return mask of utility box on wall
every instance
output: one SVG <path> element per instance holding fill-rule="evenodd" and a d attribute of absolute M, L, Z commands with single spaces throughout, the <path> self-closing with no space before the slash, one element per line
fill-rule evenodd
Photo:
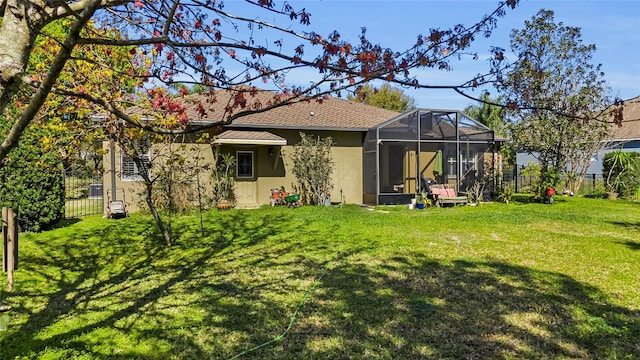
<path fill-rule="evenodd" d="M 89 192 L 88 197 L 91 199 L 99 199 L 103 198 L 103 184 L 90 184 L 89 187 Z"/>

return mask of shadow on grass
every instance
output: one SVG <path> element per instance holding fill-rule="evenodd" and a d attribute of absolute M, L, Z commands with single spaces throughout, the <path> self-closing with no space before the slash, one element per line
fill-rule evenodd
<path fill-rule="evenodd" d="M 517 194 L 513 194 L 511 199 L 513 203 L 527 204 L 530 203 L 539 203 L 539 201 L 535 199 L 534 198 L 532 194 L 528 194 L 518 193 Z"/>
<path fill-rule="evenodd" d="M 534 198 L 536 197 L 532 194 L 519 193 L 512 195 L 512 203 L 519 204 L 531 204 L 550 205 L 548 204 L 544 204 L 541 200 Z M 561 195 L 557 195 L 553 197 L 555 203 L 562 203 L 567 201 L 565 197 Z"/>
<path fill-rule="evenodd" d="M 248 352 L 242 359 L 286 359 L 309 358 L 329 359 L 506 358 L 621 358 L 640 355 L 640 312 L 611 304 L 600 290 L 558 273 L 546 272 L 489 260 L 444 262 L 417 252 L 403 251 L 379 258 L 375 240 L 347 230 L 339 236 L 338 224 L 319 229 L 308 221 L 290 218 L 283 212 L 265 212 L 251 218 L 236 210 L 219 215 L 208 214 L 205 224 L 205 237 L 201 238 L 199 225 L 176 221 L 172 227 L 178 238 L 176 247 L 163 247 L 150 221 L 138 218 L 77 232 L 74 241 L 53 238 L 38 240 L 42 252 L 23 259 L 27 271 L 36 273 L 35 279 L 53 284 L 45 289 L 26 284 L 30 291 L 19 291 L 11 296 L 15 311 L 24 315 L 24 321 L 0 340 L 0 358 L 51 356 L 56 358 L 85 357 L 100 359 L 138 358 L 143 359 L 224 359 L 275 339 L 283 331 L 311 288 L 308 300 L 301 307 L 292 328 L 281 340 Z"/>
<path fill-rule="evenodd" d="M 638 222 L 624 221 L 625 222 L 619 221 L 612 221 L 611 224 L 622 227 L 629 230 L 636 231 L 640 231 L 640 221 Z"/>
<path fill-rule="evenodd" d="M 71 218 L 69 219 L 62 219 L 54 224 L 53 224 L 46 229 L 47 230 L 52 230 L 71 226 L 81 221 L 81 219 L 77 218 Z"/>
<path fill-rule="evenodd" d="M 628 241 L 626 242 L 620 242 L 620 244 L 622 244 L 626 246 L 632 250 L 640 250 L 640 242 L 636 242 Z"/>
<path fill-rule="evenodd" d="M 79 227 L 56 237 L 49 234 L 33 234 L 33 247 L 39 249 L 35 255 L 31 252 L 21 258 L 21 271 L 31 275 L 30 281 L 22 284 L 12 294 L 2 294 L 11 300 L 14 314 L 23 314 L 27 317 L 11 335 L 0 338 L 0 359 L 12 358 L 63 347 L 54 357 L 65 358 L 75 357 L 79 354 L 90 354 L 91 358 L 122 358 L 122 356 L 108 356 L 92 350 L 92 344 L 76 340 L 85 334 L 103 329 L 122 328 L 118 323 L 127 322 L 129 318 L 140 316 L 156 319 L 166 316 L 153 310 L 172 289 L 192 279 L 206 262 L 230 246 L 248 246 L 258 244 L 274 232 L 268 215 L 259 223 L 248 224 L 240 212 L 228 212 L 224 216 L 208 220 L 204 229 L 206 234 L 203 238 L 199 224 L 173 223 L 173 229 L 178 245 L 171 247 L 164 246 L 162 237 L 151 219 L 136 216 L 118 221 L 105 220 L 93 227 Z M 90 313 L 88 320 L 77 324 L 64 324 L 71 318 L 83 316 Z M 197 346 L 189 347 L 189 353 L 199 359 Z M 166 358 L 154 353 L 141 356 L 145 358 Z M 162 338 L 164 330 L 156 329 L 150 332 Z M 193 239 L 197 239 L 197 247 L 192 251 Z M 152 277 L 158 277 L 160 281 L 148 282 Z"/>
<path fill-rule="evenodd" d="M 304 316 L 315 319 L 298 325 L 289 341 L 285 340 L 278 351 L 267 350 L 260 356 L 284 358 L 278 355 L 280 351 L 312 358 L 349 358 L 363 354 L 368 358 L 590 358 L 594 359 L 640 355 L 640 312 L 609 304 L 598 290 L 560 274 L 535 271 L 498 262 L 476 262 L 460 261 L 447 265 L 422 256 L 409 256 L 404 258 L 397 258 L 382 271 L 363 264 L 343 263 L 330 271 L 323 280 L 324 291 L 317 296 L 317 304 L 306 311 Z"/>
<path fill-rule="evenodd" d="M 622 227 L 623 228 L 632 231 L 639 232 L 640 230 L 640 222 L 628 222 L 616 221 L 612 221 L 611 224 Z M 640 250 L 640 242 L 626 241 L 628 242 L 619 242 L 622 244 L 626 246 L 632 250 Z"/>

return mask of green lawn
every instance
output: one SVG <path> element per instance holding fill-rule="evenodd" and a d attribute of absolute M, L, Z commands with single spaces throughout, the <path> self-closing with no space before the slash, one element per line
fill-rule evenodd
<path fill-rule="evenodd" d="M 178 244 L 167 249 L 149 217 L 134 215 L 121 221 L 91 217 L 42 234 L 24 234 L 20 240 L 20 269 L 15 272 L 16 287 L 13 293 L 0 292 L 0 304 L 11 305 L 8 331 L 0 332 L 0 359 L 227 359 L 237 355 L 242 359 L 551 359 L 640 359 L 640 203 L 594 199 L 557 197 L 556 205 L 518 203 L 410 211 L 403 207 L 368 210 L 353 206 L 290 209 L 285 207 L 204 213 L 202 237 L 198 216 L 184 216 L 171 222 Z"/>
<path fill-rule="evenodd" d="M 97 199 L 85 198 L 80 199 L 67 199 L 65 203 L 65 217 L 69 218 L 83 216 L 88 215 L 92 215 L 103 214 L 104 210 L 104 199 L 101 198 Z"/>

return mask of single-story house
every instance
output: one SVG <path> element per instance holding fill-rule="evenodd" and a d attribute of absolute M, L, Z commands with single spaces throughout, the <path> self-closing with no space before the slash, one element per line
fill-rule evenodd
<path fill-rule="evenodd" d="M 296 180 L 292 172 L 291 151 L 300 139 L 300 132 L 333 139 L 332 155 L 335 166 L 333 179 L 334 188 L 330 200 L 351 203 L 382 204 L 409 203 L 424 178 L 432 178 L 435 182 L 456 184 L 459 190 L 464 190 L 475 181 L 496 170 L 499 142 L 491 130 L 456 110 L 415 109 L 403 114 L 339 98 L 329 98 L 319 102 L 313 100 L 280 107 L 269 111 L 238 118 L 233 123 L 217 129 L 213 144 L 236 158 L 235 191 L 238 207 L 249 208 L 269 204 L 271 189 L 284 187 L 289 191 Z M 105 141 L 105 167 L 104 184 L 105 192 L 117 193 L 124 188 L 131 210 L 139 202 L 134 193 L 142 189 L 135 164 L 116 149 L 112 151 Z M 213 159 L 212 144 L 196 144 L 192 137 L 189 145 L 199 157 L 199 164 L 211 163 Z M 217 102 L 207 104 L 209 117 L 224 109 L 225 102 L 219 95 Z M 209 119 L 198 115 L 196 109 L 187 111 L 192 123 L 205 124 Z"/>
<path fill-rule="evenodd" d="M 592 159 L 592 163 L 589 168 L 588 173 L 602 174 L 603 170 L 603 162 L 604 156 L 608 153 L 616 150 L 640 152 L 640 96 L 635 98 L 624 101 L 622 126 L 612 125 L 612 130 L 610 138 L 606 140 L 606 148 L 595 153 Z"/>

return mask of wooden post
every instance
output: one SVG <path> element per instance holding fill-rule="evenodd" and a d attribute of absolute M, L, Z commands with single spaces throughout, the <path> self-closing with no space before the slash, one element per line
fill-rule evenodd
<path fill-rule="evenodd" d="M 6 213 L 6 208 L 4 207 L 2 208 L 1 219 L 2 223 L 1 224 L 1 228 L 3 243 L 2 241 L 3 247 L 2 258 L 3 262 L 2 269 L 3 272 L 7 272 L 7 263 L 8 259 L 7 252 L 7 235 L 8 231 L 7 227 L 8 223 L 5 220 L 7 214 Z"/>
<path fill-rule="evenodd" d="M 2 225 L 3 247 L 3 272 L 7 272 L 8 268 L 8 258 L 9 260 L 8 253 L 8 223 L 7 219 L 8 215 L 8 210 L 5 206 L 2 209 Z"/>
<path fill-rule="evenodd" d="M 17 269 L 18 263 L 18 237 L 17 212 L 12 208 L 2 207 L 2 223 L 3 245 L 3 270 L 7 272 L 8 282 L 7 291 L 12 292 L 14 283 L 13 271 Z"/>

